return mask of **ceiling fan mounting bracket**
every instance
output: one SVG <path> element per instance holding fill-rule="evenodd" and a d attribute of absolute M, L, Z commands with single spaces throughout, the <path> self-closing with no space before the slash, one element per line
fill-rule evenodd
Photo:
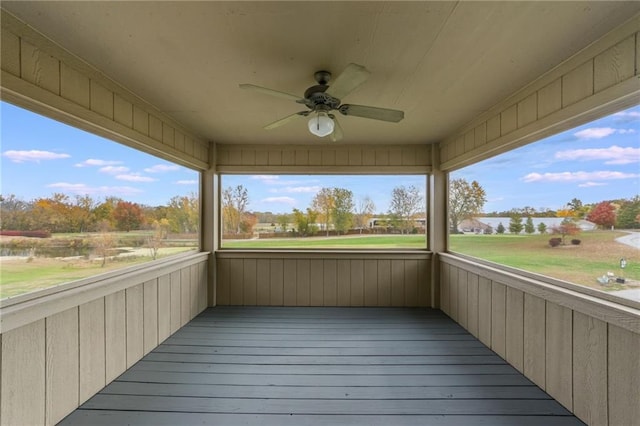
<path fill-rule="evenodd" d="M 327 84 L 330 80 L 332 75 L 331 73 L 327 71 L 321 70 L 314 73 L 314 79 L 321 85 L 327 85 Z"/>

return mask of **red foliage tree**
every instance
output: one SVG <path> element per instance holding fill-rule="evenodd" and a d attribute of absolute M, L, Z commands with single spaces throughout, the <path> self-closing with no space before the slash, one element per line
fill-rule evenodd
<path fill-rule="evenodd" d="M 581 230 L 579 226 L 574 222 L 570 220 L 564 220 L 560 225 L 554 226 L 551 229 L 553 234 L 560 234 L 562 239 L 562 244 L 565 245 L 565 237 L 569 235 L 574 235 L 579 234 Z"/>
<path fill-rule="evenodd" d="M 615 225 L 616 221 L 616 212 L 614 207 L 610 202 L 603 201 L 595 206 L 587 216 L 587 220 L 592 222 L 603 228 L 609 228 Z"/>
<path fill-rule="evenodd" d="M 137 204 L 125 201 L 119 201 L 113 211 L 112 215 L 115 220 L 117 229 L 128 232 L 134 229 L 138 229 L 143 222 L 143 212 L 139 205 Z"/>

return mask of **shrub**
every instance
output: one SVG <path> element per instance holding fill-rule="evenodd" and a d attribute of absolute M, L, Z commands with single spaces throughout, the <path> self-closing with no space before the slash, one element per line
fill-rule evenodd
<path fill-rule="evenodd" d="M 553 238 L 549 239 L 549 245 L 552 247 L 556 247 L 560 245 L 562 240 L 561 238 Z"/>
<path fill-rule="evenodd" d="M 581 241 L 580 239 L 572 239 L 571 242 L 572 245 L 580 245 Z"/>

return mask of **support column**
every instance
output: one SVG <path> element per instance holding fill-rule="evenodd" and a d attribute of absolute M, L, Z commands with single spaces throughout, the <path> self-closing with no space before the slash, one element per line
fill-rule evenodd
<path fill-rule="evenodd" d="M 429 248 L 433 252 L 431 270 L 431 299 L 433 308 L 439 308 L 440 304 L 440 265 L 439 254 L 446 251 L 447 247 L 448 231 L 447 209 L 448 203 L 448 174 L 440 169 L 440 148 L 439 144 L 432 144 L 432 171 L 429 182 Z"/>

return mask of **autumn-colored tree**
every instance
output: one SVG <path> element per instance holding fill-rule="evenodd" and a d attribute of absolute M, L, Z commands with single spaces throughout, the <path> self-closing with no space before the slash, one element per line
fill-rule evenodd
<path fill-rule="evenodd" d="M 104 226 L 104 221 L 108 222 L 109 226 L 114 229 L 115 225 L 115 221 L 113 216 L 113 212 L 119 202 L 124 200 L 117 197 L 107 197 L 103 202 L 98 204 L 93 210 L 93 215 L 96 222 L 102 226 Z"/>
<path fill-rule="evenodd" d="M 414 226 L 413 220 L 416 214 L 422 211 L 426 208 L 424 200 L 417 187 L 413 186 L 406 187 L 401 185 L 393 188 L 392 193 L 392 198 L 390 204 L 389 213 L 396 221 L 397 225 L 400 229 L 402 233 L 409 233 Z"/>
<path fill-rule="evenodd" d="M 147 242 L 147 246 L 149 247 L 153 260 L 157 259 L 158 250 L 162 247 L 163 243 L 167 236 L 170 226 L 170 222 L 166 219 L 155 220 L 152 224 L 153 234 L 148 238 Z"/>
<path fill-rule="evenodd" d="M 128 232 L 135 229 L 139 229 L 143 222 L 143 215 L 141 207 L 135 203 L 124 201 L 119 201 L 116 206 L 113 212 L 113 217 L 115 221 L 117 230 L 119 230 Z"/>
<path fill-rule="evenodd" d="M 107 220 L 103 220 L 97 224 L 98 235 L 91 240 L 91 244 L 96 255 L 102 258 L 101 268 L 106 265 L 107 257 L 111 254 L 113 249 L 116 245 L 116 240 L 113 234 L 109 232 L 111 225 Z"/>
<path fill-rule="evenodd" d="M 352 212 L 354 208 L 353 197 L 353 192 L 347 189 L 339 188 L 334 188 L 333 191 L 334 205 L 331 213 L 333 222 L 336 230 L 341 233 L 346 233 L 351 228 L 353 221 L 353 214 Z"/>
<path fill-rule="evenodd" d="M 171 198 L 165 211 L 166 217 L 170 225 L 170 231 L 178 233 L 198 233 L 200 216 L 199 207 L 199 199 L 197 194 L 192 193 L 184 196 L 175 196 Z"/>
<path fill-rule="evenodd" d="M 616 227 L 620 229 L 636 229 L 640 228 L 640 194 L 631 199 L 623 201 L 621 204 L 617 214 Z"/>
<path fill-rule="evenodd" d="M 449 191 L 449 220 L 451 233 L 458 233 L 458 225 L 463 220 L 469 218 L 482 212 L 483 207 L 486 202 L 486 193 L 477 181 L 473 180 L 470 184 L 463 178 L 450 180 Z"/>
<path fill-rule="evenodd" d="M 374 213 L 376 208 L 374 203 L 368 195 L 357 201 L 354 218 L 355 225 L 360 231 L 361 234 L 363 229 L 367 226 L 369 220 Z"/>
<path fill-rule="evenodd" d="M 256 224 L 258 223 L 258 219 L 256 215 L 251 213 L 245 213 L 240 223 L 240 232 L 247 234 L 251 234 Z"/>
<path fill-rule="evenodd" d="M 231 233 L 240 233 L 240 225 L 249 203 L 249 198 L 247 189 L 243 185 L 239 185 L 234 188 L 232 187 L 228 187 L 222 191 L 222 210 L 223 226 L 224 232 Z"/>
<path fill-rule="evenodd" d="M 594 223 L 604 229 L 610 228 L 615 225 L 616 221 L 616 212 L 614 206 L 610 202 L 604 201 L 599 203 L 595 206 L 587 216 L 587 220 Z"/>
<path fill-rule="evenodd" d="M 323 188 L 317 192 L 312 201 L 311 205 L 311 209 L 317 213 L 317 219 L 319 222 L 324 224 L 324 228 L 328 237 L 329 233 L 329 226 L 332 222 L 332 214 L 335 204 L 335 200 L 333 190 L 332 188 Z"/>
<path fill-rule="evenodd" d="M 302 236 L 310 236 L 314 235 L 317 231 L 317 227 L 316 222 L 318 214 L 317 212 L 307 207 L 306 214 L 301 211 L 297 209 L 293 209 L 293 218 L 298 234 Z"/>
<path fill-rule="evenodd" d="M 579 226 L 571 219 L 565 219 L 558 225 L 552 227 L 551 230 L 553 234 L 557 234 L 561 235 L 563 246 L 565 243 L 565 237 L 568 236 L 579 234 L 581 230 Z"/>
<path fill-rule="evenodd" d="M 29 230 L 29 220 L 28 216 L 33 205 L 24 201 L 13 194 L 5 196 L 0 195 L 0 229 L 5 230 Z"/>

